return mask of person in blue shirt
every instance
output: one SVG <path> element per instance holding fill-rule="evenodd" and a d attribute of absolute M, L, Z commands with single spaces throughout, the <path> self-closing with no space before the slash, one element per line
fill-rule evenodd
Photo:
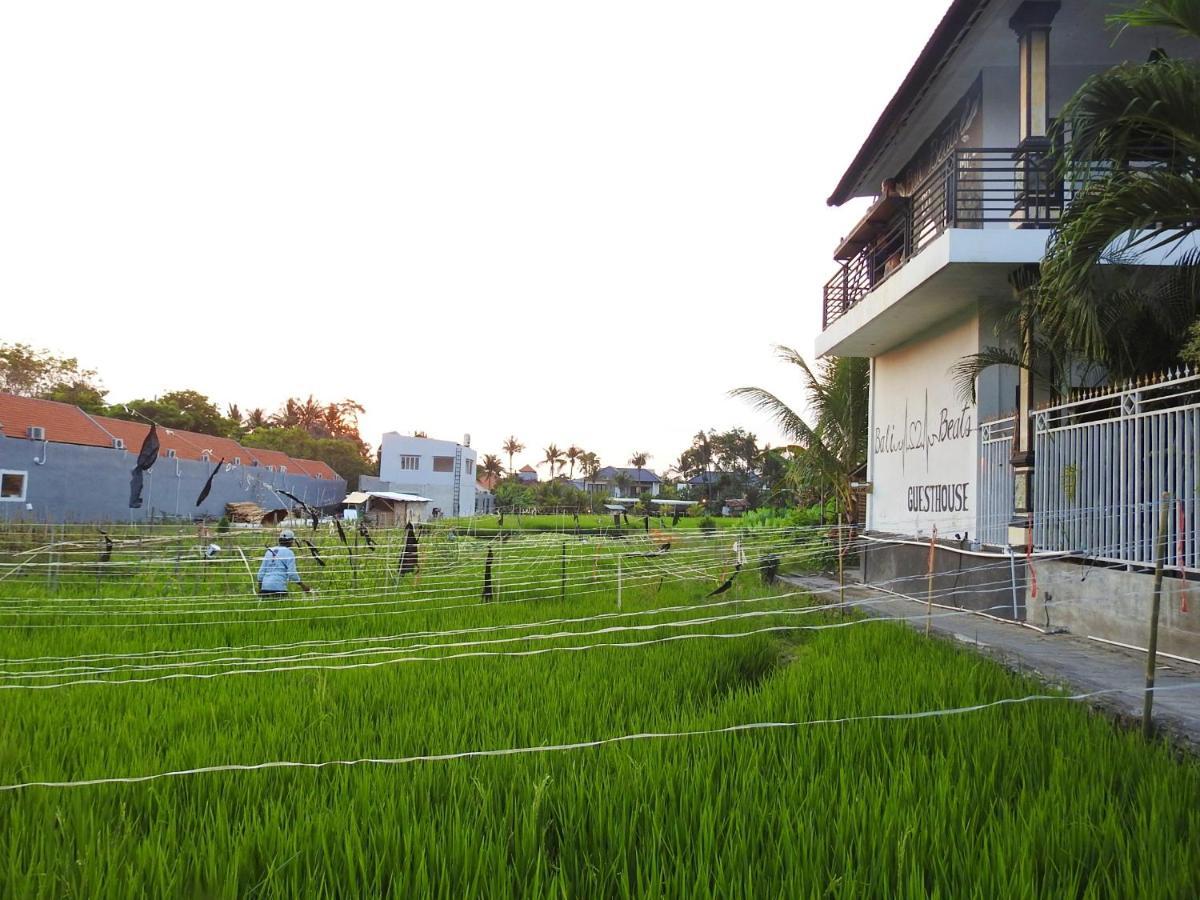
<path fill-rule="evenodd" d="M 280 532 L 277 545 L 266 550 L 256 577 L 260 598 L 276 599 L 286 596 L 289 583 L 296 582 L 305 593 L 312 591 L 300 578 L 297 567 L 295 554 L 291 548 L 295 540 L 294 533 L 287 528 Z"/>

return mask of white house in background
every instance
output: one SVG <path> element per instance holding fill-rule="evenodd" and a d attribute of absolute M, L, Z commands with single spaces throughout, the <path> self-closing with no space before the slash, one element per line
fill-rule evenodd
<path fill-rule="evenodd" d="M 360 481 L 360 490 L 380 490 L 419 495 L 430 499 L 427 515 L 453 517 L 474 515 L 476 511 L 475 499 L 477 454 L 470 447 L 469 434 L 461 443 L 389 432 L 383 435 L 380 448 L 380 475 L 377 479 L 365 476 Z"/>

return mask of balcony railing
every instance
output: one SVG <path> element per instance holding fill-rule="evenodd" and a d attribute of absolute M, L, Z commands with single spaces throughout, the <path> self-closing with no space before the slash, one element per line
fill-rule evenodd
<path fill-rule="evenodd" d="M 993 222 L 1017 228 L 1049 228 L 1057 222 L 1070 199 L 1070 188 L 1054 177 L 1043 146 L 1032 148 L 962 148 L 947 156 L 907 197 L 887 196 L 879 200 L 840 249 L 841 269 L 824 287 L 823 329 L 830 326 L 948 228 L 982 228 Z"/>

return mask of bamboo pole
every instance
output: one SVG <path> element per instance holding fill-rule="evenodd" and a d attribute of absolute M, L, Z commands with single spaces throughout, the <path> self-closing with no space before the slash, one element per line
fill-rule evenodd
<path fill-rule="evenodd" d="M 927 573 L 927 614 L 925 632 L 926 636 L 931 635 L 932 601 L 933 585 L 937 530 L 935 525 L 932 529 L 928 556 Z"/>
<path fill-rule="evenodd" d="M 1150 629 L 1147 654 L 1146 683 L 1142 724 L 1144 737 L 1148 739 L 1153 735 L 1152 717 L 1153 695 L 1157 655 L 1157 642 L 1165 559 L 1167 544 L 1168 515 L 1171 504 L 1171 496 L 1169 492 L 1163 492 L 1160 499 L 1160 510 L 1156 548 L 1155 574 L 1151 610 Z"/>

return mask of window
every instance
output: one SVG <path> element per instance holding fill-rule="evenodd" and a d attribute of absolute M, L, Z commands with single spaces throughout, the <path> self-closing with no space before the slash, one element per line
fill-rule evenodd
<path fill-rule="evenodd" d="M 279 468 L 280 473 L 286 473 L 287 471 L 287 467 L 282 465 Z"/>
<path fill-rule="evenodd" d="M 25 499 L 27 473 L 23 471 L 0 470 L 0 501 L 24 501 Z"/>
<path fill-rule="evenodd" d="M 176 458 L 177 454 L 175 449 L 168 449 L 166 453 L 167 458 L 172 459 Z"/>
<path fill-rule="evenodd" d="M 241 466 L 242 463 L 240 455 L 239 457 L 234 457 L 233 461 L 233 465 L 237 466 Z"/>
<path fill-rule="evenodd" d="M 466 459 L 464 462 L 464 474 L 469 476 L 473 474 L 474 470 L 474 460 Z"/>
<path fill-rule="evenodd" d="M 433 456 L 433 472 L 453 472 L 455 467 L 455 462 L 453 457 L 441 456 Z"/>
<path fill-rule="evenodd" d="M 275 466 L 273 465 L 267 465 L 266 467 L 266 471 L 270 472 L 274 472 L 275 470 Z"/>
<path fill-rule="evenodd" d="M 206 462 L 211 461 L 211 455 L 207 452 L 203 452 L 200 457 L 201 461 Z"/>
<path fill-rule="evenodd" d="M 400 455 L 400 466 L 401 470 L 415 470 L 419 469 L 420 456 L 416 455 Z"/>

